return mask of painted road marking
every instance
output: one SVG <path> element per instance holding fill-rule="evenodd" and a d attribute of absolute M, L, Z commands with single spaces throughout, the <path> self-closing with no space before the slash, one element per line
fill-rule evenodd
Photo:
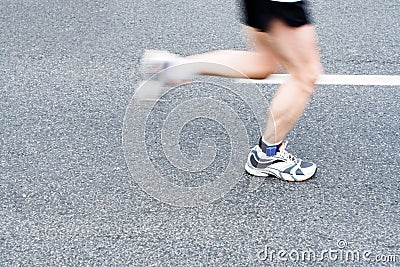
<path fill-rule="evenodd" d="M 321 75 L 316 84 L 323 85 L 351 85 L 388 86 L 400 86 L 400 75 L 328 75 L 324 74 L 326 75 Z M 248 83 L 271 84 L 281 84 L 285 82 L 289 78 L 289 74 L 272 74 L 266 79 L 236 79 L 236 82 L 241 83 Z"/>

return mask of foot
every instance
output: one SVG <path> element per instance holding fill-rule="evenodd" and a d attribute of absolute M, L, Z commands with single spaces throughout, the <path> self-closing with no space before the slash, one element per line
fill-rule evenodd
<path fill-rule="evenodd" d="M 142 57 L 140 64 L 140 70 L 143 80 L 135 93 L 135 98 L 140 101 L 153 101 L 158 99 L 163 94 L 163 87 L 167 84 L 175 84 L 183 83 L 194 76 L 194 73 L 185 64 L 190 62 L 179 56 L 166 51 L 156 50 L 146 50 Z"/>
<path fill-rule="evenodd" d="M 253 148 L 249 154 L 245 169 L 251 175 L 264 177 L 273 176 L 286 181 L 293 182 L 297 182 L 304 181 L 313 177 L 318 167 L 313 163 L 304 161 L 290 154 L 286 149 L 286 143 L 282 143 L 282 144 L 275 156 L 268 157 L 258 145 Z"/>

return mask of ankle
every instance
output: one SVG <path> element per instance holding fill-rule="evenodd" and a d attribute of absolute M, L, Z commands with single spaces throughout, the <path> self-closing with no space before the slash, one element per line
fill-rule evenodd
<path fill-rule="evenodd" d="M 278 142 L 278 143 L 273 144 L 266 142 L 262 136 L 259 140 L 259 146 L 263 152 L 264 152 L 266 156 L 275 156 L 279 151 L 281 146 L 283 142 L 283 141 Z"/>

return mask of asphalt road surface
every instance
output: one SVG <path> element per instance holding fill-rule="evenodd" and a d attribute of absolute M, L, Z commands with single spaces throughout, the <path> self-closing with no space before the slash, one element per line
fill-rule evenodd
<path fill-rule="evenodd" d="M 147 193 L 137 182 L 135 170 L 130 170 L 124 154 L 123 133 L 125 114 L 140 78 L 137 70 L 139 59 L 145 49 L 165 49 L 183 56 L 217 49 L 244 49 L 246 45 L 241 35 L 237 1 L 152 1 L 0 0 L 0 266 L 220 266 L 313 265 L 400 266 L 400 217 L 399 213 L 400 185 L 400 125 L 399 121 L 400 93 L 398 86 L 362 86 L 322 85 L 315 94 L 303 117 L 288 137 L 290 151 L 299 157 L 313 160 L 319 167 L 316 178 L 303 183 L 295 184 L 264 178 L 255 188 L 253 178 L 241 170 L 236 184 L 220 198 L 211 203 L 193 207 L 172 206 Z M 318 33 L 322 59 L 326 74 L 366 74 L 399 75 L 400 71 L 400 1 L 381 0 L 329 1 L 315 0 L 309 3 Z M 188 86 L 188 90 L 181 90 L 154 109 L 146 124 L 146 153 L 135 152 L 137 162 L 146 161 L 150 157 L 154 165 L 170 182 L 185 187 L 197 187 L 215 180 L 225 169 L 230 159 L 230 145 L 229 136 L 220 122 L 202 118 L 194 119 L 183 127 L 180 133 L 180 149 L 191 161 L 201 156 L 199 149 L 200 140 L 207 138 L 215 141 L 215 161 L 202 172 L 186 172 L 173 167 L 160 149 L 158 141 L 164 120 L 178 100 L 209 96 L 226 102 L 241 119 L 249 134 L 249 147 L 257 141 L 258 133 L 248 107 L 233 95 L 217 89 L 205 91 Z M 269 100 L 277 86 L 271 85 L 258 85 L 262 94 Z"/>

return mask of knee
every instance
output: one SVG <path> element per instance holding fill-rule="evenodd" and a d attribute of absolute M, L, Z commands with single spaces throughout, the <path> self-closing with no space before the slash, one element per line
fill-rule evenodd
<path fill-rule="evenodd" d="M 323 72 L 323 70 L 322 66 L 319 62 L 318 64 L 312 64 L 307 66 L 309 67 L 304 67 L 298 72 L 293 74 L 292 76 L 299 84 L 301 89 L 311 94 L 315 91 L 316 87 L 316 84 L 320 76 Z"/>
<path fill-rule="evenodd" d="M 299 75 L 300 80 L 304 83 L 309 86 L 314 86 L 316 83 L 319 77 L 323 72 L 322 67 L 320 63 L 314 63 L 316 64 L 311 64 L 307 67 L 304 67 L 301 72 L 301 75 Z"/>

